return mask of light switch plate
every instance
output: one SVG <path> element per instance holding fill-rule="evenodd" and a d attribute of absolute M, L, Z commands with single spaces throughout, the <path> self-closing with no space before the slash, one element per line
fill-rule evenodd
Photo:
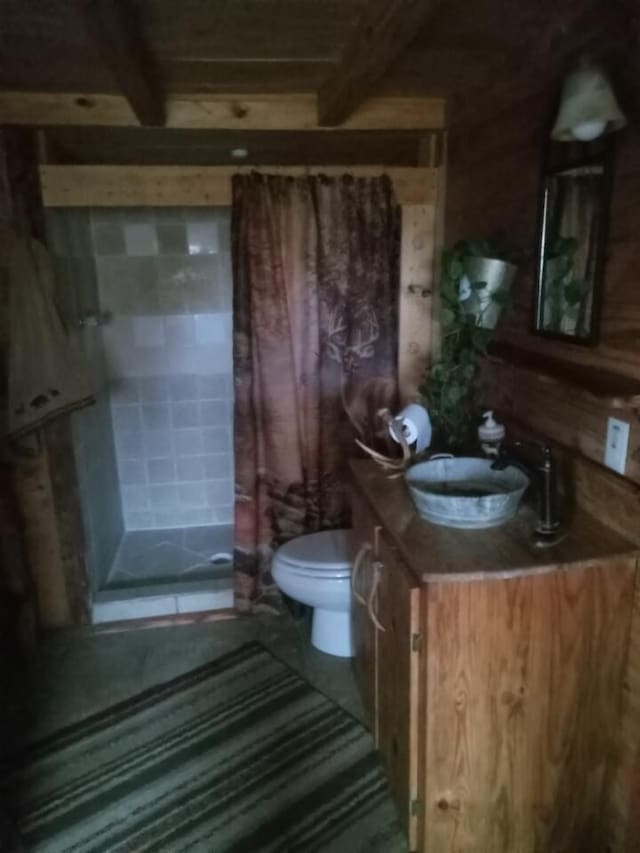
<path fill-rule="evenodd" d="M 607 434 L 605 452 L 605 465 L 608 467 L 621 474 L 625 474 L 630 427 L 629 423 L 610 417 L 607 423 Z"/>

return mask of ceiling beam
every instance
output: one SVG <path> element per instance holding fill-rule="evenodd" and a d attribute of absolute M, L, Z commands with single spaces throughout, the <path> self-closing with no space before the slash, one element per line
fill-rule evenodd
<path fill-rule="evenodd" d="M 346 130 L 297 132 L 292 131 L 180 130 L 173 128 L 147 128 L 61 127 L 46 127 L 40 131 L 46 139 L 48 158 L 40 161 L 50 164 L 108 164 L 121 165 L 145 163 L 159 165 L 219 165 L 236 164 L 240 161 L 231 153 L 239 147 L 248 151 L 245 162 L 262 166 L 294 164 L 384 164 L 392 166 L 436 165 L 430 157 L 431 149 L 426 141 L 442 131 L 384 131 Z M 420 156 L 423 149 L 429 157 Z"/>
<path fill-rule="evenodd" d="M 150 126 L 161 126 L 165 124 L 166 116 L 165 104 L 154 61 L 144 40 L 135 11 L 128 0 L 78 0 L 81 18 L 103 62 L 112 73 L 119 88 L 128 102 L 140 124 Z"/>
<path fill-rule="evenodd" d="M 200 128 L 205 129 L 331 131 L 318 125 L 317 99 L 315 94 L 287 95 L 184 95 L 170 95 L 166 101 L 166 125 L 170 128 Z M 60 125 L 125 127 L 139 124 L 129 102 L 121 95 L 0 91 L 0 123 L 37 126 Z M 368 99 L 358 106 L 341 127 L 345 130 L 439 130 L 445 126 L 445 102 L 443 98 L 386 96 Z"/>
<path fill-rule="evenodd" d="M 45 207 L 198 206 L 231 205 L 231 179 L 234 174 L 251 172 L 256 166 L 195 167 L 191 166 L 43 166 L 39 168 L 43 203 Z M 423 167 L 409 168 L 374 165 L 364 166 L 344 165 L 270 167 L 269 173 L 302 176 L 319 173 L 337 176 L 347 173 L 361 178 L 386 174 L 391 179 L 398 203 L 405 205 L 434 203 L 437 191 L 438 169 Z"/>
<path fill-rule="evenodd" d="M 359 104 L 370 94 L 375 84 L 387 71 L 393 62 L 418 33 L 425 20 L 437 6 L 437 0 L 374 0 L 367 4 L 353 36 L 347 45 L 333 74 L 321 86 L 318 95 L 319 124 L 325 126 L 336 126 L 342 124 Z"/>

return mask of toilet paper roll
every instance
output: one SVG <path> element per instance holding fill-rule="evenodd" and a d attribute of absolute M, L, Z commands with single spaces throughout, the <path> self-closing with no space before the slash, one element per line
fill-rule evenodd
<path fill-rule="evenodd" d="M 432 434 L 431 422 L 427 410 L 423 407 L 415 403 L 407 406 L 401 412 L 394 416 L 394 425 L 389 427 L 389 433 L 396 442 L 401 443 L 395 430 L 399 430 L 409 445 L 415 444 L 415 449 L 418 454 L 430 445 Z"/>

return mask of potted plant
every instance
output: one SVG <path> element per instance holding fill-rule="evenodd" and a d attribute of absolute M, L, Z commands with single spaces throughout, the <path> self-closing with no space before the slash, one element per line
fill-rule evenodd
<path fill-rule="evenodd" d="M 575 273 L 575 257 L 578 247 L 578 241 L 571 237 L 558 237 L 545 259 L 544 272 L 544 312 L 545 330 L 567 334 L 578 335 L 585 334 L 584 326 L 585 301 L 590 295 L 590 286 L 588 282 L 577 277 Z"/>
<path fill-rule="evenodd" d="M 461 266 L 454 265 L 454 273 L 461 273 L 459 280 L 459 295 L 466 313 L 474 315 L 476 324 L 482 328 L 493 329 L 496 325 L 503 308 L 508 300 L 510 288 L 518 268 L 512 261 L 513 253 L 495 243 L 484 241 L 459 241 L 451 251 Z"/>
<path fill-rule="evenodd" d="M 443 253 L 441 294 L 441 318 L 442 340 L 439 357 L 426 376 L 418 391 L 430 413 L 435 435 L 435 445 L 441 448 L 462 450 L 472 442 L 475 432 L 474 384 L 477 376 L 479 356 L 486 354 L 492 331 L 508 298 L 509 290 L 517 269 L 512 261 L 514 253 L 508 252 L 497 243 L 461 241 Z"/>

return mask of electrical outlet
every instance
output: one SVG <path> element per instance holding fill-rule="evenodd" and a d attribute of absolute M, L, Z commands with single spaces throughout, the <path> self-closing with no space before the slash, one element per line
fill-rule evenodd
<path fill-rule="evenodd" d="M 629 423 L 610 417 L 607 423 L 607 434 L 605 452 L 605 465 L 610 468 L 621 474 L 625 473 L 630 427 Z"/>

